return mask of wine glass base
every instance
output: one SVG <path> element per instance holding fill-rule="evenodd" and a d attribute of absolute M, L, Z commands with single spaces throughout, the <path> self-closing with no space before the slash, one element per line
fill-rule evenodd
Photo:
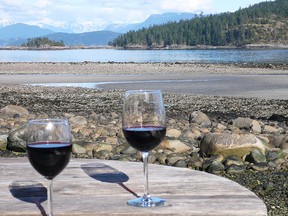
<path fill-rule="evenodd" d="M 127 204 L 132 206 L 139 207 L 150 207 L 161 206 L 166 204 L 166 200 L 160 198 L 154 197 L 148 197 L 150 198 L 143 196 L 145 197 L 141 197 L 134 199 L 128 201 Z"/>

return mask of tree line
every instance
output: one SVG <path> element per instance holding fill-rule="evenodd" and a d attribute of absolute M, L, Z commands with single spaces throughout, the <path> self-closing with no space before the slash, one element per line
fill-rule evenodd
<path fill-rule="evenodd" d="M 276 0 L 274 1 L 268 1 L 257 4 L 244 9 L 240 9 L 233 13 L 229 12 L 213 15 L 204 16 L 201 14 L 190 20 L 182 20 L 179 22 L 172 22 L 161 25 L 157 25 L 147 28 L 143 28 L 137 31 L 130 31 L 118 37 L 109 43 L 109 45 L 121 47 L 137 46 L 145 46 L 151 48 L 160 46 L 164 47 L 172 45 L 180 45 L 195 46 L 199 45 L 214 46 L 239 46 L 252 43 L 270 43 L 281 42 L 288 43 L 288 23 L 287 19 L 288 15 L 288 0 Z"/>
<path fill-rule="evenodd" d="M 27 39 L 27 42 L 22 44 L 21 46 L 30 47 L 37 47 L 35 48 L 45 47 L 60 46 L 64 46 L 64 42 L 61 40 L 60 42 L 51 40 L 50 41 L 48 37 L 36 37 L 38 38 Z"/>

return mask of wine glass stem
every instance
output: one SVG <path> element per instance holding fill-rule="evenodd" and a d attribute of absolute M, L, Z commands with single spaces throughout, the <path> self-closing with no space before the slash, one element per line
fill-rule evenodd
<path fill-rule="evenodd" d="M 52 199 L 53 201 L 52 197 L 53 189 L 53 179 L 51 180 L 49 180 L 47 190 L 48 207 L 48 211 L 47 216 L 53 216 L 53 204 Z"/>
<path fill-rule="evenodd" d="M 144 198 L 148 198 L 148 199 L 150 198 L 148 184 L 148 160 L 149 152 L 142 152 L 143 163 L 144 173 Z"/>

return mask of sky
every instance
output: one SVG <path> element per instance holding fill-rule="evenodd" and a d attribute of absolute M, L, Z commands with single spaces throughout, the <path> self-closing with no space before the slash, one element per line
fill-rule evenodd
<path fill-rule="evenodd" d="M 0 22 L 5 23 L 5 22 L 22 23 L 36 25 L 41 23 L 44 24 L 56 26 L 63 26 L 69 24 L 79 24 L 89 26 L 103 26 L 111 24 L 129 24 L 142 22 L 152 14 L 160 14 L 168 12 L 183 12 L 200 13 L 201 11 L 205 14 L 212 14 L 230 11 L 233 12 L 240 8 L 244 8 L 257 3 L 267 1 L 265 0 L 1 0 L 0 7 Z"/>

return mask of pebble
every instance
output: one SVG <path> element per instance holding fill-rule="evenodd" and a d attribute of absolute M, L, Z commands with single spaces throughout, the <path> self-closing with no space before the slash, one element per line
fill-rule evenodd
<path fill-rule="evenodd" d="M 272 121 L 247 117 L 235 116 L 226 117 L 211 115 L 201 111 L 186 110 L 186 119 L 183 113 L 176 113 L 172 105 L 167 111 L 168 116 L 166 138 L 153 152 L 149 157 L 151 162 L 181 167 L 189 167 L 194 169 L 205 170 L 215 173 L 226 171 L 232 173 L 245 171 L 245 161 L 251 163 L 250 168 L 259 171 L 277 168 L 286 169 L 287 158 L 282 156 L 288 148 L 287 126 L 281 122 L 276 122 L 274 116 Z M 62 113 L 54 111 L 52 106 L 51 111 L 46 113 L 44 108 L 39 101 L 33 101 L 35 110 L 30 107 L 7 105 L 1 108 L 0 119 L 0 146 L 3 152 L 6 148 L 16 152 L 25 152 L 25 138 L 23 137 L 25 130 L 22 126 L 29 118 L 48 117 L 68 118 L 71 126 L 73 145 L 73 154 L 83 157 L 93 157 L 109 159 L 130 160 L 141 160 L 141 155 L 125 141 L 121 127 L 121 103 L 116 104 L 123 92 L 113 91 L 99 91 L 83 89 L 75 89 L 84 92 L 85 103 L 81 102 L 81 98 L 72 98 L 69 107 L 61 107 Z M 69 95 L 77 95 L 74 88 L 70 89 L 64 88 L 51 88 L 45 96 L 41 94 L 42 88 L 35 88 L 36 92 L 32 94 L 39 94 L 43 97 L 51 98 L 51 104 L 54 97 L 65 98 L 68 90 L 72 90 Z M 215 147 L 220 144 L 230 150 L 234 146 L 236 151 L 215 151 Z M 179 101 L 179 95 L 173 95 L 165 98 L 169 104 L 171 100 Z M 241 150 L 246 143 L 254 148 Z M 93 103 L 86 99 L 93 92 Z M 16 110 L 23 111 L 16 116 Z M 190 103 L 185 96 L 185 103 Z M 258 113 L 256 107 L 253 114 Z M 27 89 L 23 86 L 22 92 Z M 83 103 L 86 107 L 80 108 Z M 269 145 L 275 147 L 270 149 Z"/>
<path fill-rule="evenodd" d="M 284 182 L 288 167 L 288 130 L 287 126 L 288 118 L 287 100 L 270 100 L 254 98 L 244 98 L 222 97 L 186 94 L 188 95 L 164 93 L 163 95 L 167 111 L 167 135 L 172 131 L 171 135 L 166 137 L 165 141 L 150 153 L 149 162 L 181 167 L 188 167 L 192 169 L 203 170 L 222 175 L 224 172 L 239 176 L 249 174 L 249 170 L 259 173 L 247 181 L 249 182 L 268 170 L 282 173 L 276 178 Z M 141 153 L 129 146 L 122 133 L 121 124 L 122 101 L 123 91 L 106 91 L 91 89 L 63 87 L 57 87 L 53 88 L 36 86 L 8 86 L 0 86 L 0 110 L 14 103 L 27 110 L 29 114 L 21 114 L 17 113 L 7 115 L 0 111 L 0 135 L 2 142 L 0 150 L 0 157 L 13 157 L 25 154 L 25 137 L 20 134 L 24 131 L 22 127 L 29 118 L 69 118 L 71 126 L 73 144 L 73 157 L 101 158 L 110 160 L 133 161 L 141 161 Z M 217 156 L 205 154 L 200 151 L 204 136 L 217 133 L 227 137 L 238 136 L 242 138 L 246 136 L 256 137 L 259 144 L 264 144 L 258 150 L 263 158 L 257 161 L 250 162 L 245 159 L 251 152 L 239 155 L 217 154 L 222 156 L 217 161 Z M 241 118 L 244 125 L 240 126 L 235 123 L 236 118 Z M 54 103 L 54 98 L 63 101 L 60 105 Z M 269 183 L 265 188 L 270 190 L 274 185 Z M 101 145 L 108 147 L 96 150 L 92 150 Z M 265 181 L 265 174 L 260 180 Z M 5 147 L 13 151 L 5 151 Z M 15 147 L 20 143 L 21 148 Z"/>

